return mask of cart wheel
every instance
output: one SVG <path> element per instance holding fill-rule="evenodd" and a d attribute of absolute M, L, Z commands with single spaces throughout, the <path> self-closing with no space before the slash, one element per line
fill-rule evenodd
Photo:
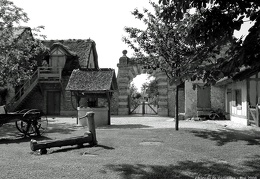
<path fill-rule="evenodd" d="M 16 127 L 18 130 L 19 131 L 25 135 L 27 135 L 31 132 L 29 131 L 32 131 L 32 126 L 26 122 L 24 121 L 19 120 L 21 121 L 16 121 L 15 123 Z"/>
<path fill-rule="evenodd" d="M 35 130 L 34 128 L 34 133 L 37 133 L 37 135 L 41 135 L 47 130 L 48 124 L 47 116 L 42 116 L 36 121 L 36 125 L 35 125 L 37 129 Z"/>
<path fill-rule="evenodd" d="M 39 113 L 40 115 L 37 119 L 33 118 L 34 119 L 30 119 L 32 125 L 30 127 L 28 131 L 29 136 L 30 135 L 34 134 L 40 136 L 42 135 L 47 128 L 48 124 L 47 116 L 43 115 L 43 112 L 37 109 L 30 109 L 32 110 L 28 110 L 24 115 L 24 117 L 25 117 L 31 113 Z"/>
<path fill-rule="evenodd" d="M 219 118 L 219 115 L 216 113 L 211 113 L 209 116 L 209 117 L 211 120 L 215 120 Z"/>

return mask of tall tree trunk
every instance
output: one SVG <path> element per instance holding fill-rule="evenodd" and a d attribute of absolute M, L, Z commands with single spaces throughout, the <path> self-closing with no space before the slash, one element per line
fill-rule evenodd
<path fill-rule="evenodd" d="M 176 84 L 175 97 L 175 129 L 178 130 L 179 130 L 179 115 L 178 112 L 179 114 L 178 107 L 179 109 L 178 96 L 179 88 L 179 84 Z"/>

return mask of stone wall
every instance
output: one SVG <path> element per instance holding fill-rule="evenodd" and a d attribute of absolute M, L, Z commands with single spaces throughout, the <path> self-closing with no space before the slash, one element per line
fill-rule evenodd
<path fill-rule="evenodd" d="M 112 97 L 111 100 L 111 105 L 110 103 L 111 107 L 111 115 L 118 115 L 118 98 L 119 92 L 114 92 Z"/>
<path fill-rule="evenodd" d="M 19 108 L 20 109 L 39 109 L 43 111 L 45 113 L 47 113 L 47 92 L 50 91 L 59 91 L 61 96 L 60 97 L 60 115 L 63 116 L 71 116 L 76 117 L 77 113 L 76 109 L 74 109 L 72 104 L 74 104 L 74 107 L 76 107 L 76 101 L 74 97 L 71 98 L 71 94 L 70 91 L 65 91 L 65 88 L 67 84 L 69 77 L 63 77 L 63 81 L 62 85 L 57 83 L 58 84 L 47 84 L 49 83 L 44 84 L 40 84 L 29 94 L 27 98 Z"/>
<path fill-rule="evenodd" d="M 129 90 L 130 84 L 135 77 L 140 74 L 144 73 L 144 71 L 141 64 L 131 59 L 126 56 L 126 51 L 123 51 L 123 56 L 119 59 L 118 68 L 117 81 L 119 90 L 114 96 L 112 105 L 111 106 L 111 114 L 126 115 L 130 114 L 129 99 Z M 158 115 L 163 116 L 174 116 L 175 106 L 175 99 L 174 86 L 170 86 L 168 82 L 167 77 L 164 72 L 158 70 L 153 73 L 158 86 Z M 180 92 L 179 96 L 180 111 L 183 112 L 184 110 L 184 92 Z"/>
<path fill-rule="evenodd" d="M 193 89 L 193 83 L 188 81 L 186 81 L 185 84 L 185 118 L 188 118 L 197 116 L 197 90 L 195 89 Z"/>
<path fill-rule="evenodd" d="M 39 86 L 35 88 L 29 95 L 26 99 L 26 101 L 24 101 L 23 106 L 22 104 L 19 108 L 20 110 L 25 109 L 39 109 L 45 112 L 46 107 L 45 105 L 45 101 L 43 95 L 41 93 Z"/>
<path fill-rule="evenodd" d="M 211 89 L 211 106 L 212 110 L 216 111 L 216 110 L 220 109 L 221 111 L 225 112 L 225 88 L 223 87 L 212 86 Z"/>
<path fill-rule="evenodd" d="M 75 97 L 72 95 L 70 91 L 65 91 L 65 89 L 67 85 L 69 80 L 69 76 L 63 76 L 62 83 L 61 98 L 60 115 L 65 116 L 69 116 L 76 117 L 77 115 L 76 105 L 77 105 Z"/>
<path fill-rule="evenodd" d="M 192 82 L 186 81 L 185 84 L 185 118 L 197 117 L 197 88 L 193 89 L 193 85 L 197 83 L 201 83 L 200 84 L 202 83 L 197 81 L 196 82 Z M 210 96 L 211 110 L 216 110 L 221 109 L 219 110 L 225 111 L 225 88 L 223 87 L 211 86 Z"/>

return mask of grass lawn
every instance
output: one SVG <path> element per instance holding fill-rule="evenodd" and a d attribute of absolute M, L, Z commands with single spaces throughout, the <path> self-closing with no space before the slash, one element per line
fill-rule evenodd
<path fill-rule="evenodd" d="M 21 138 L 13 124 L 5 124 L 0 129 L 0 173 L 0 178 L 63 178 L 121 178 L 125 179 L 138 178 L 151 178 L 155 179 L 170 178 L 205 178 L 240 177 L 251 177 L 255 178 L 260 177 L 260 130 L 238 130 L 218 125 L 211 123 L 212 127 L 206 128 L 202 128 L 182 127 L 180 122 L 180 130 L 176 131 L 172 128 L 154 128 L 137 123 L 135 124 L 120 124 L 97 129 L 97 135 L 98 145 L 94 147 L 90 147 L 86 144 L 84 148 L 78 148 L 75 146 L 71 146 L 59 148 L 51 148 L 46 155 L 41 155 L 37 152 L 31 152 L 29 144 L 31 139 L 27 138 Z M 47 133 L 41 138 L 36 138 L 36 140 L 62 139 L 74 136 L 83 135 L 87 129 L 66 123 L 57 123 L 50 121 L 50 127 Z M 199 122 L 193 122 L 198 126 Z"/>

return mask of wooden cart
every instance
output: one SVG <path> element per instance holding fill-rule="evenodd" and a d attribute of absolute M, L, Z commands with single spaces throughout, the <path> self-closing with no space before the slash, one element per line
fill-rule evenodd
<path fill-rule="evenodd" d="M 48 121 L 47 118 L 40 110 L 36 109 L 25 109 L 20 111 L 9 113 L 7 113 L 5 109 L 1 109 L 2 113 L 1 115 L 0 113 L 0 128 L 3 124 L 15 122 L 16 127 L 20 133 L 21 132 L 25 136 L 33 136 L 31 135 L 41 136 L 42 134 L 46 129 L 48 125 Z M 2 105 L 0 108 L 4 108 Z"/>

